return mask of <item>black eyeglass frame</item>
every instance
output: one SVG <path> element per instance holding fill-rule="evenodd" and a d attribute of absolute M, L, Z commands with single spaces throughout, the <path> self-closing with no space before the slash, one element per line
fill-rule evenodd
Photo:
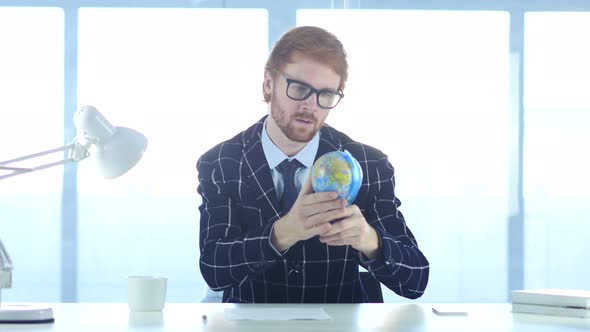
<path fill-rule="evenodd" d="M 305 100 L 310 96 L 315 93 L 316 97 L 316 102 L 319 107 L 325 109 L 331 109 L 337 106 L 341 100 L 344 96 L 343 92 L 340 90 L 336 92 L 330 89 L 317 89 L 307 83 L 292 79 L 284 75 L 281 76 L 286 80 L 287 84 L 286 91 L 285 89 L 286 94 L 290 99 L 298 101 Z M 308 88 L 310 90 L 303 97 L 299 98 L 295 98 L 289 95 L 289 88 L 292 83 L 300 84 Z M 325 107 L 320 104 L 320 94 L 327 93 L 333 95 L 338 96 L 338 100 L 333 106 L 329 107 Z"/>

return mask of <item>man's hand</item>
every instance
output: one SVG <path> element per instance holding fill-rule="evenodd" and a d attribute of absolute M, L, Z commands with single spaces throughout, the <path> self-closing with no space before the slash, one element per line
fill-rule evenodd
<path fill-rule="evenodd" d="M 282 218 L 276 221 L 274 225 L 271 241 L 275 248 L 281 252 L 286 250 L 298 242 L 329 231 L 332 226 L 329 221 L 345 218 L 347 214 L 345 207 L 347 203 L 342 199 L 337 199 L 337 194 L 334 192 L 326 192 L 314 193 L 311 184 L 311 179 L 309 176 L 301 190 L 296 201 L 289 212 Z"/>
<path fill-rule="evenodd" d="M 377 257 L 379 250 L 379 238 L 374 228 L 367 223 L 359 208 L 355 204 L 345 208 L 346 214 L 345 218 L 334 223 L 331 226 L 327 231 L 320 234 L 320 241 L 329 245 L 339 246 L 342 245 L 350 245 L 364 254 L 371 259 Z"/>

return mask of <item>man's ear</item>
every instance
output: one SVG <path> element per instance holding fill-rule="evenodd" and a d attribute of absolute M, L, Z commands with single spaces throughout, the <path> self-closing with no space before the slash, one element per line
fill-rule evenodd
<path fill-rule="evenodd" d="M 265 71 L 263 87 L 265 93 L 270 95 L 271 94 L 272 94 L 273 83 L 273 79 L 271 74 L 267 71 L 266 73 Z"/>

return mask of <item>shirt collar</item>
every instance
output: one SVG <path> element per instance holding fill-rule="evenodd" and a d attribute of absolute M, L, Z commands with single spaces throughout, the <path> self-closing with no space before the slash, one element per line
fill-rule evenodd
<path fill-rule="evenodd" d="M 265 120 L 262 132 L 261 141 L 265 156 L 270 169 L 274 169 L 281 162 L 288 157 L 274 144 L 268 135 L 266 130 L 268 118 Z M 318 132 L 305 146 L 302 150 L 297 153 L 294 157 L 306 167 L 310 168 L 312 166 L 319 147 L 319 140 L 320 132 Z"/>

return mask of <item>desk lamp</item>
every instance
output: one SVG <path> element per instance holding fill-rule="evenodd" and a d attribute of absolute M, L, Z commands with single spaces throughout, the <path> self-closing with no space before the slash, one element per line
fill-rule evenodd
<path fill-rule="evenodd" d="M 9 173 L 0 175 L 0 180 L 19 175 L 47 168 L 72 162 L 78 162 L 87 158 L 94 159 L 98 169 L 104 178 L 111 179 L 122 175 L 135 166 L 142 156 L 147 146 L 147 140 L 145 136 L 138 132 L 129 128 L 112 126 L 94 106 L 85 106 L 75 112 L 73 120 L 78 133 L 71 144 L 58 148 L 37 153 L 2 162 L 0 162 L 0 170 Z M 52 308 L 27 305 L 2 305 L 0 297 L 0 323 L 49 323 L 54 321 Z M 0 291 L 4 288 L 10 288 L 12 283 L 12 262 L 0 238 Z M 10 166 L 12 164 L 58 152 L 64 151 L 67 158 L 62 156 L 60 160 L 27 168 Z"/>

